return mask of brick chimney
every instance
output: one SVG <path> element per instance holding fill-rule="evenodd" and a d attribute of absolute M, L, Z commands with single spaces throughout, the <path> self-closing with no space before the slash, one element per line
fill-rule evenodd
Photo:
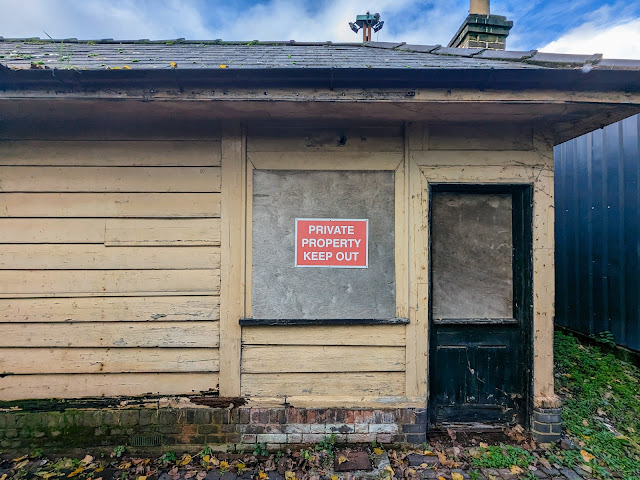
<path fill-rule="evenodd" d="M 456 33 L 448 45 L 449 47 L 472 48 L 483 48 L 493 50 L 505 50 L 506 44 L 506 39 L 513 25 L 513 21 L 508 21 L 505 16 L 494 15 L 490 14 L 489 0 L 470 0 L 470 5 L 469 14 Z"/>

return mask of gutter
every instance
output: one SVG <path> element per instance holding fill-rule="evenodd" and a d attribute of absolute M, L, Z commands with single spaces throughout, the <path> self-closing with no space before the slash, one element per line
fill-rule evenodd
<path fill-rule="evenodd" d="M 54 90 L 61 93 L 66 93 L 135 88 L 150 89 L 168 87 L 182 90 L 209 88 L 256 89 L 265 88 L 313 88 L 330 90 L 351 88 L 366 89 L 439 89 L 522 90 L 607 91 L 640 92 L 640 71 L 626 70 L 536 68 L 506 69 L 472 68 L 415 69 L 407 68 L 343 68 L 339 69 L 321 68 L 274 68 L 178 69 L 168 70 L 146 69 L 119 70 L 9 69 L 0 65 L 0 91 Z"/>

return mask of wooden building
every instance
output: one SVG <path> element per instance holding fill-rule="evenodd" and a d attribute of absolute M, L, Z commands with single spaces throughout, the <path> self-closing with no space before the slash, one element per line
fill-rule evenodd
<path fill-rule="evenodd" d="M 582 56 L 384 43 L 356 44 L 78 41 L 2 40 L 0 44 L 0 397 L 4 447 L 82 443 L 88 436 L 102 444 L 267 444 L 271 446 L 318 441 L 330 433 L 345 442 L 423 442 L 426 430 L 449 424 L 521 422 L 543 441 L 558 438 L 560 405 L 553 389 L 554 250 L 553 146 L 640 111 L 640 63 Z M 305 240 L 346 241 L 357 221 L 367 220 L 364 237 L 366 264 L 337 264 L 315 250 L 298 262 Z M 11 428 L 33 422 L 24 436 L 5 435 Z M 328 226 L 344 226 L 342 237 Z M 336 252 L 352 253 L 336 242 Z"/>

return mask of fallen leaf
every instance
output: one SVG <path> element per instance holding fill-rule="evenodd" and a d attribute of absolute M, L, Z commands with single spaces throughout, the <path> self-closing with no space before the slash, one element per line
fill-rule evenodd
<path fill-rule="evenodd" d="M 446 480 L 444 477 L 440 476 L 436 477 L 439 479 L 437 480 Z"/>
<path fill-rule="evenodd" d="M 138 475 L 137 480 L 147 480 L 147 476 L 139 476 Z"/>
<path fill-rule="evenodd" d="M 331 475 L 330 479 L 333 480 L 338 480 L 338 476 L 336 475 Z"/>
<path fill-rule="evenodd" d="M 348 459 L 347 457 L 343 455 L 339 455 L 338 458 L 338 464 L 340 465 L 348 461 Z"/>
<path fill-rule="evenodd" d="M 412 468 L 409 468 L 405 471 L 410 475 L 414 475 L 416 474 L 416 470 Z M 462 479 L 462 475 L 460 479 L 457 480 L 461 480 Z"/>
<path fill-rule="evenodd" d="M 297 480 L 294 472 L 290 471 L 286 471 L 285 474 L 285 480 Z"/>
<path fill-rule="evenodd" d="M 240 462 L 236 464 L 236 468 L 238 473 L 241 473 L 247 469 L 246 464 Z"/>
<path fill-rule="evenodd" d="M 585 462 L 588 463 L 595 458 L 594 455 L 591 454 L 585 450 L 581 450 L 580 453 Z"/>
<path fill-rule="evenodd" d="M 268 475 L 263 471 L 259 471 L 257 477 L 258 480 L 268 480 Z M 336 479 L 337 480 L 337 476 Z"/>
<path fill-rule="evenodd" d="M 126 470 L 130 468 L 131 466 L 131 462 L 122 462 L 118 467 L 119 470 Z"/>
<path fill-rule="evenodd" d="M 377 447 L 373 449 L 373 452 L 377 455 L 379 455 L 383 454 L 384 450 L 381 448 Z"/>
<path fill-rule="evenodd" d="M 428 450 L 424 450 L 423 453 L 425 455 L 429 456 L 433 456 L 435 455 L 432 451 Z"/>
<path fill-rule="evenodd" d="M 219 67 L 220 68 L 224 68 L 222 69 L 227 68 L 227 65 L 220 64 Z"/>
<path fill-rule="evenodd" d="M 206 471 L 199 471 L 196 476 L 196 479 L 199 480 L 203 480 L 205 479 L 207 474 Z"/>
<path fill-rule="evenodd" d="M 523 473 L 523 469 L 516 465 L 512 465 L 510 469 L 511 473 L 518 475 Z"/>
<path fill-rule="evenodd" d="M 191 461 L 192 459 L 191 455 L 185 453 L 177 463 L 178 466 L 184 466 L 188 465 Z"/>
<path fill-rule="evenodd" d="M 171 63 L 170 61 L 170 65 L 172 69 L 176 69 L 177 67 L 177 63 L 172 61 Z"/>
<path fill-rule="evenodd" d="M 81 463 L 89 464 L 93 461 L 94 457 L 91 457 L 93 456 L 87 454 L 81 461 Z"/>
<path fill-rule="evenodd" d="M 79 468 L 78 466 L 75 470 L 68 474 L 69 479 L 70 478 L 75 476 L 83 472 L 85 468 L 81 466 Z"/>
<path fill-rule="evenodd" d="M 28 458 L 28 455 L 23 455 L 23 456 L 16 458 L 15 458 L 11 461 L 16 462 L 20 462 Z"/>
<path fill-rule="evenodd" d="M 582 423 L 585 426 L 589 426 L 589 424 L 587 420 L 585 418 L 584 420 L 583 418 Z"/>
<path fill-rule="evenodd" d="M 452 480 L 463 480 L 463 475 L 459 473 L 455 472 L 453 472 L 452 475 Z"/>
<path fill-rule="evenodd" d="M 480 442 L 479 445 L 482 448 L 486 449 L 488 448 L 488 444 L 484 442 Z"/>

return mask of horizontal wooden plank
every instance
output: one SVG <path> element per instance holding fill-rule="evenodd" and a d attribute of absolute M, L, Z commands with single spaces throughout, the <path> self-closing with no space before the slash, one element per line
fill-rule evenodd
<path fill-rule="evenodd" d="M 276 345 L 272 346 L 264 345 L 242 347 L 242 373 L 251 373 L 339 372 L 405 371 L 405 352 L 404 347 L 368 346 L 322 346 Z"/>
<path fill-rule="evenodd" d="M 136 245 L 140 246 L 181 245 L 189 246 L 210 245 L 220 245 L 220 219 L 198 219 L 106 219 L 106 224 L 104 232 L 104 241 L 106 245 L 115 246 Z"/>
<path fill-rule="evenodd" d="M 219 319 L 219 296 L 167 296 L 165 297 L 91 297 L 69 298 L 38 298 L 0 299 L 0 322 L 93 322 L 97 321 L 106 322 L 137 321 L 147 322 L 164 321 L 207 321 Z"/>
<path fill-rule="evenodd" d="M 403 372 L 371 372 L 369 373 L 317 373 L 255 374 L 243 374 L 241 382 L 241 393 L 246 396 L 261 397 L 285 396 L 290 397 L 301 395 L 310 396 L 349 396 L 364 395 L 389 396 L 404 395 L 405 385 L 405 376 Z"/>
<path fill-rule="evenodd" d="M 247 154 L 250 161 L 256 169 L 281 169 L 304 170 L 395 170 L 403 159 L 403 152 L 397 152 L 309 152 L 298 154 L 293 154 L 289 152 L 252 152 Z"/>
<path fill-rule="evenodd" d="M 72 398 L 114 396 L 130 396 L 152 394 L 175 395 L 197 393 L 207 391 L 217 391 L 218 387 L 219 377 L 217 373 L 137 373 L 133 374 L 71 374 L 49 375 L 10 375 L 0 378 L 0 400 L 7 401 L 26 399 L 55 398 Z"/>
<path fill-rule="evenodd" d="M 105 238 L 105 225 L 106 219 L 91 218 L 0 218 L 0 243 L 9 244 L 38 243 L 103 243 Z M 138 218 L 132 221 L 139 221 Z"/>
<path fill-rule="evenodd" d="M 192 269 L 220 269 L 220 247 L 187 247 L 183 246 L 171 247 L 146 246 L 142 247 L 130 246 L 114 247 L 92 244 L 39 244 L 37 245 L 3 245 L 0 249 L 0 269 L 88 269 L 138 269 L 142 270 L 171 269 L 187 270 Z"/>
<path fill-rule="evenodd" d="M 219 321 L 209 322 L 181 322 L 177 324 L 170 322 L 119 322 L 43 323 L 39 324 L 27 323 L 0 323 L 0 335 L 3 347 L 129 347 L 217 347 L 219 343 Z"/>
<path fill-rule="evenodd" d="M 214 348 L 176 348 L 168 349 L 146 348 L 142 349 L 120 348 L 0 348 L 0 374 L 46 374 L 69 373 L 104 373 L 165 372 L 169 373 L 180 372 L 219 372 L 219 351 Z"/>
<path fill-rule="evenodd" d="M 0 217 L 165 217 L 220 217 L 220 194 L 215 193 L 29 193 L 1 193 L 0 198 Z"/>
<path fill-rule="evenodd" d="M 34 243 L 96 243 L 114 246 L 169 246 L 174 245 L 195 246 L 220 245 L 220 219 L 214 218 L 161 219 L 83 218 L 0 218 L 0 243 L 11 244 Z"/>
<path fill-rule="evenodd" d="M 330 128 L 314 126 L 302 127 L 284 127 L 260 126 L 249 129 L 247 140 L 247 152 L 313 152 L 317 151 L 349 153 L 356 152 L 402 152 L 404 147 L 403 131 L 401 126 L 336 128 Z"/>
<path fill-rule="evenodd" d="M 257 326 L 243 327 L 242 332 L 243 345 L 329 345 L 405 346 L 405 325 L 366 325 L 364 326 L 312 326 L 290 327 Z"/>
<path fill-rule="evenodd" d="M 419 166 L 512 166 L 517 165 L 540 166 L 553 166 L 553 156 L 544 154 L 544 152 L 530 151 L 480 151 L 472 150 L 466 151 L 462 150 L 458 151 L 454 150 L 444 151 L 426 150 L 428 151 L 411 151 L 411 157 Z"/>
<path fill-rule="evenodd" d="M 47 165 L 106 166 L 219 166 L 221 158 L 221 144 L 219 140 L 209 141 L 106 141 L 102 140 L 88 141 L 0 141 L 0 165 L 28 165 L 43 166 Z"/>
<path fill-rule="evenodd" d="M 495 124 L 483 124 L 479 122 L 471 124 L 458 125 L 444 124 L 433 124 L 429 126 L 428 141 L 429 149 L 435 150 L 533 150 L 533 130 L 529 125 L 513 123 Z"/>
<path fill-rule="evenodd" d="M 62 167 L 40 166 L 0 166 L 0 191 L 7 192 L 220 192 L 220 167 L 82 167 L 68 166 Z"/>
<path fill-rule="evenodd" d="M 118 295 L 149 296 L 154 294 L 177 295 L 188 293 L 199 294 L 218 294 L 220 286 L 220 270 L 66 270 L 54 271 L 40 270 L 0 271 L 0 298 L 10 298 L 50 296 L 70 297 L 79 296 L 103 296 Z"/>

